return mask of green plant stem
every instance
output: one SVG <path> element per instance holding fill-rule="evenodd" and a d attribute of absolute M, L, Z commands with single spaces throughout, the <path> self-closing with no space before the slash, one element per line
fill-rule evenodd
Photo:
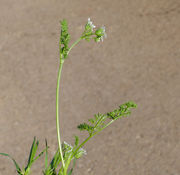
<path fill-rule="evenodd" d="M 104 127 L 90 135 L 77 147 L 71 156 L 68 160 L 67 162 L 68 162 L 66 165 L 64 171 L 65 169 L 65 174 L 63 175 L 66 175 L 67 170 L 71 160 L 78 150 L 84 146 L 86 142 L 90 140 L 93 136 L 97 134 L 104 129 L 114 122 L 116 119 L 114 120 L 112 120 L 104 126 Z"/>
<path fill-rule="evenodd" d="M 60 131 L 59 116 L 59 94 L 60 82 L 62 69 L 64 61 L 63 56 L 61 52 L 61 39 L 59 42 L 60 61 L 58 73 L 57 85 L 56 92 L 56 120 L 57 136 L 58 142 L 60 155 L 61 157 L 62 162 L 63 170 L 64 175 L 66 175 L 69 163 L 67 163 L 68 165 L 65 166 L 64 160 L 63 157 L 61 142 L 60 135 Z M 69 53 L 73 47 L 79 43 L 83 38 L 81 37 L 73 43 L 69 49 L 68 53 L 66 54 L 70 54 Z"/>
<path fill-rule="evenodd" d="M 60 133 L 59 115 L 59 96 L 60 82 L 62 69 L 64 61 L 62 57 L 64 56 L 61 53 L 61 41 L 60 43 L 61 39 L 59 42 L 60 61 L 58 73 L 57 83 L 56 94 L 56 121 L 57 135 L 59 150 L 62 162 L 62 167 L 63 165 L 64 172 L 67 172 L 67 168 L 65 171 L 65 165 L 63 157 L 61 142 Z M 81 37 L 76 41 L 75 41 L 69 49 L 68 53 L 66 54 L 70 54 L 69 53 L 73 47 L 79 43 L 82 39 Z"/>
<path fill-rule="evenodd" d="M 70 163 L 73 157 L 78 150 L 90 139 L 93 135 L 88 136 L 81 144 L 80 144 L 69 158 L 66 163 L 66 165 L 64 169 L 64 173 L 63 171 L 64 175 L 67 175 L 67 171 Z"/>
<path fill-rule="evenodd" d="M 112 120 L 102 128 L 92 134 L 83 141 L 76 149 L 74 153 L 75 154 L 81 147 L 85 145 L 86 142 L 95 135 L 97 134 L 104 129 L 114 122 L 116 120 Z"/>
<path fill-rule="evenodd" d="M 60 57 L 60 61 L 58 73 L 57 83 L 56 94 L 56 122 L 57 136 L 59 148 L 60 155 L 61 157 L 63 169 L 65 166 L 63 156 L 61 144 L 60 134 L 60 130 L 59 117 L 59 89 L 60 85 L 61 73 L 63 65 L 63 62 L 61 58 L 61 54 Z"/>
<path fill-rule="evenodd" d="M 73 47 L 79 43 L 82 39 L 82 37 L 81 37 L 73 43 L 69 49 L 69 50 L 67 54 L 69 54 L 69 53 Z"/>
<path fill-rule="evenodd" d="M 104 129 L 114 122 L 116 119 L 115 119 L 113 120 L 112 120 L 107 124 L 99 130 L 94 133 L 93 132 L 93 136 L 97 134 Z"/>

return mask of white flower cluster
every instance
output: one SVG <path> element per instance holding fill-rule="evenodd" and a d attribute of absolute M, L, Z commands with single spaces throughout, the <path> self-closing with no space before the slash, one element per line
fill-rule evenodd
<path fill-rule="evenodd" d="M 85 155 L 87 155 L 87 153 L 85 149 L 81 148 L 80 147 L 79 152 L 81 152 Z"/>
<path fill-rule="evenodd" d="M 69 144 L 65 141 L 62 143 L 67 146 L 68 146 L 68 149 L 69 147 L 72 151 L 73 147 L 73 146 Z"/>
<path fill-rule="evenodd" d="M 83 34 L 83 39 L 86 39 L 88 41 L 93 38 L 96 42 L 100 42 L 101 40 L 103 43 L 104 38 L 108 37 L 107 36 L 106 32 L 105 31 L 105 27 L 103 26 L 99 28 L 94 31 L 94 30 L 96 27 L 93 23 L 89 17 L 88 20 L 88 21 L 85 26 L 85 30 Z"/>
<path fill-rule="evenodd" d="M 100 38 L 103 43 L 103 37 L 106 38 L 107 38 L 107 35 L 105 31 L 105 26 L 103 26 L 101 27 L 103 35 L 104 36 L 100 36 L 102 37 Z"/>
<path fill-rule="evenodd" d="M 92 30 L 93 32 L 93 29 L 97 26 L 94 25 L 90 19 L 89 17 L 88 19 L 88 23 L 90 26 Z"/>
<path fill-rule="evenodd" d="M 73 146 L 64 141 L 63 144 L 67 146 L 69 150 L 66 152 L 68 153 L 72 152 L 73 148 Z M 80 148 L 78 152 L 80 153 L 81 151 L 84 155 L 88 154 L 85 152 L 87 151 L 82 148 Z"/>

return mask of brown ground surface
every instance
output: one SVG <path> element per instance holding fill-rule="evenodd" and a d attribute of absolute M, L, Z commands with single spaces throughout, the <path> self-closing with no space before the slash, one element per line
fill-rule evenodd
<path fill-rule="evenodd" d="M 116 108 L 120 104 L 133 99 L 138 105 L 138 109 L 133 111 L 131 117 L 120 120 L 90 141 L 85 147 L 88 155 L 79 160 L 74 175 L 180 175 L 180 70 L 180 0 L 92 0 L 30 0 L 0 0 L 0 152 L 6 152 L 12 155 L 22 166 L 26 164 L 30 146 L 35 135 L 40 141 L 40 148 L 44 148 L 44 139 L 47 138 L 49 144 L 51 157 L 57 146 L 55 120 L 55 95 L 58 64 L 58 53 L 59 23 L 64 17 L 68 20 L 73 42 L 80 35 L 89 16 L 97 26 L 103 24 L 107 27 L 108 38 L 104 42 L 99 44 L 82 42 L 70 53 L 70 59 L 66 61 L 63 70 L 61 96 L 61 115 L 62 139 L 73 144 L 73 136 L 81 134 L 75 127 L 80 123 L 86 120 L 96 113 L 100 112 L 104 113 Z M 0 157 L 0 175 L 16 175 L 13 163 L 4 157 Z M 41 175 L 43 163 L 39 160 L 32 170 L 32 174 Z"/>

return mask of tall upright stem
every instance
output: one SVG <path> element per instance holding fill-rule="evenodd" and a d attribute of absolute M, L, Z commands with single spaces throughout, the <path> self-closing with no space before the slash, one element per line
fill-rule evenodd
<path fill-rule="evenodd" d="M 59 43 L 60 61 L 58 73 L 57 83 L 56 94 L 56 121 L 57 135 L 59 150 L 62 162 L 62 163 L 64 174 L 66 174 L 67 170 L 67 168 L 65 168 L 65 165 L 63 157 L 61 142 L 60 135 L 60 131 L 59 116 L 59 96 L 60 82 L 62 69 L 64 61 L 63 56 L 61 52 L 61 40 L 60 38 Z M 81 41 L 82 38 L 80 38 L 76 41 L 75 41 L 69 49 L 68 53 L 66 54 L 69 54 L 70 50 L 77 44 Z"/>
<path fill-rule="evenodd" d="M 61 73 L 63 65 L 63 62 L 60 58 L 60 61 L 58 73 L 57 83 L 56 94 L 56 120 L 57 136 L 58 142 L 60 155 L 61 157 L 63 169 L 65 166 L 63 156 L 61 144 L 60 133 L 59 117 L 59 89 L 60 85 Z"/>

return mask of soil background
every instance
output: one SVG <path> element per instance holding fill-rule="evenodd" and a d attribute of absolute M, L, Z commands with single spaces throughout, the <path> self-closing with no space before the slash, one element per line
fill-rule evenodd
<path fill-rule="evenodd" d="M 130 100 L 134 101 L 138 104 L 138 108 L 134 110 L 131 116 L 117 121 L 94 138 L 85 146 L 88 154 L 79 160 L 73 175 L 180 175 L 180 44 L 180 0 L 89 0 L 0 0 L 0 152 L 8 153 L 17 160 L 21 166 L 25 166 L 34 135 L 40 140 L 40 152 L 44 147 L 46 138 L 50 147 L 49 152 L 51 158 L 56 149 L 57 143 L 55 121 L 55 111 L 56 85 L 58 66 L 58 43 L 60 31 L 59 21 L 64 18 L 68 20 L 71 37 L 71 43 L 79 37 L 84 30 L 84 26 L 89 16 L 96 26 L 106 25 L 107 39 L 102 43 L 98 43 L 82 41 L 77 47 L 73 49 L 64 65 L 62 74 L 60 102 L 60 117 L 62 133 L 62 140 L 73 144 L 75 135 L 80 135 L 82 140 L 86 135 L 77 130 L 76 126 L 80 123 L 84 122 L 98 112 L 105 113 L 115 109 L 121 104 Z M 11 175 L 16 174 L 14 165 L 10 160 L 4 157 L 0 157 L 0 175 Z M 44 157 L 32 167 L 32 175 L 40 175 L 44 166 Z"/>

